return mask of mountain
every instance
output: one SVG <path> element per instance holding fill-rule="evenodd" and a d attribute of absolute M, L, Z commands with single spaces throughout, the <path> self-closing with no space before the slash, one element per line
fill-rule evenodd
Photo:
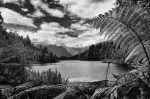
<path fill-rule="evenodd" d="M 74 56 L 75 55 L 85 52 L 87 49 L 88 51 L 88 47 L 79 48 L 69 47 L 63 46 L 70 54 Z"/>
<path fill-rule="evenodd" d="M 35 45 L 39 47 L 40 45 L 45 46 L 47 47 L 49 51 L 53 53 L 57 56 L 59 57 L 63 56 L 67 56 L 68 57 L 76 55 L 82 53 L 86 50 L 88 49 L 88 47 L 80 48 L 76 48 L 63 46 L 51 45 L 46 45 L 42 43 L 37 45 Z"/>
<path fill-rule="evenodd" d="M 82 53 L 86 50 L 88 49 L 88 47 L 80 48 L 76 48 L 63 46 L 51 45 L 46 46 L 48 47 L 49 51 L 54 52 L 52 53 L 57 54 L 55 55 L 59 57 L 64 56 L 68 56 L 66 57 L 71 56 L 72 56 Z"/>
<path fill-rule="evenodd" d="M 47 47 L 49 51 L 55 53 L 53 54 L 57 54 L 55 55 L 59 57 L 64 56 L 68 56 L 66 57 L 71 56 L 73 55 L 67 51 L 63 46 L 49 45 Z"/>

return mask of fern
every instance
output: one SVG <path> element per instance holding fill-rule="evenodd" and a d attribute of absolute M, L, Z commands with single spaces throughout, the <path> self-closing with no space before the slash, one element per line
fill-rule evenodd
<path fill-rule="evenodd" d="M 103 15 L 101 14 L 97 17 L 90 19 L 89 19 L 83 24 L 89 24 L 93 26 L 94 28 L 99 29 L 99 33 L 105 37 L 105 39 L 109 40 L 114 42 L 116 46 L 116 49 L 120 47 L 127 56 L 124 61 L 124 62 L 128 63 L 132 63 L 137 69 L 131 71 L 119 77 L 113 87 L 105 88 L 98 89 L 92 97 L 92 99 L 99 99 L 97 98 L 106 99 L 122 99 L 123 97 L 127 97 L 130 99 L 131 97 L 135 99 L 139 97 L 143 99 L 149 99 L 150 95 L 147 93 L 150 88 L 150 78 L 149 74 L 150 68 L 149 70 L 150 62 L 150 32 L 150 10 L 146 7 L 143 6 L 145 5 L 143 2 L 147 1 L 145 0 L 144 1 L 140 0 L 133 1 L 131 0 L 117 0 L 116 4 L 116 8 L 113 9 L 107 13 Z M 142 2 L 142 4 L 139 4 L 139 2 Z"/>
<path fill-rule="evenodd" d="M 135 56 L 140 54 L 140 59 L 136 58 L 134 59 L 139 60 L 135 62 L 138 64 L 142 60 L 147 60 L 141 62 L 147 62 L 147 63 L 150 67 L 150 58 L 149 60 L 150 53 L 148 53 L 150 49 L 149 43 L 150 45 L 150 38 L 149 40 L 150 35 L 149 30 L 150 32 L 149 19 L 150 21 L 150 16 L 147 10 L 137 5 L 133 5 L 135 6 L 125 6 L 114 9 L 103 15 L 101 14 L 97 17 L 90 19 L 87 20 L 84 24 L 88 23 L 89 24 L 100 30 L 100 35 L 104 35 L 106 40 L 114 41 L 114 42 L 117 46 L 118 47 L 122 48 L 122 49 L 125 54 L 126 51 L 128 55 L 127 56 L 126 61 L 129 60 Z M 119 11 L 116 10 L 119 9 Z"/>

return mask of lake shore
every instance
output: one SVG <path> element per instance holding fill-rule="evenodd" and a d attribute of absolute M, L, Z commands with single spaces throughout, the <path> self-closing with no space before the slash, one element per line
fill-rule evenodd
<path fill-rule="evenodd" d="M 69 78 L 69 81 L 74 82 L 79 82 L 77 81 L 82 82 L 80 81 L 85 82 L 89 81 L 88 82 L 104 80 L 105 76 L 104 76 L 106 72 L 108 64 L 107 63 L 103 63 L 100 61 L 89 61 L 73 60 L 67 60 L 65 61 L 61 61 L 57 63 L 43 64 L 44 65 L 38 64 L 33 64 L 32 69 L 33 67 L 33 70 L 41 72 L 43 71 L 47 71 L 49 68 L 56 69 L 57 69 L 57 71 L 61 73 L 63 77 L 68 78 Z M 110 63 L 110 68 L 108 78 L 109 79 L 112 81 L 114 81 L 113 76 L 111 74 L 115 72 L 116 75 L 124 73 L 128 71 L 128 67 L 125 67 L 121 65 L 111 64 Z"/>

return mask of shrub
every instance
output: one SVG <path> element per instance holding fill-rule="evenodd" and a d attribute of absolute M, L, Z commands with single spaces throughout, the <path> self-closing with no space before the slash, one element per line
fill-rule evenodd
<path fill-rule="evenodd" d="M 31 69 L 27 71 L 27 76 L 26 81 L 31 81 L 37 84 L 41 84 L 39 85 L 46 84 L 46 85 L 53 84 L 59 84 L 66 83 L 66 80 L 63 79 L 60 73 L 60 72 L 57 71 L 57 69 L 53 70 L 54 69 L 49 69 L 46 71 L 40 72 L 42 73 L 35 71 L 34 71 Z"/>

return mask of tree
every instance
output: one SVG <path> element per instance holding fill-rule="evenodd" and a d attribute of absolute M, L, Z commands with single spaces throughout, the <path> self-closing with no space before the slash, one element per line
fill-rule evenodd
<path fill-rule="evenodd" d="M 48 53 L 48 49 L 45 45 L 42 50 L 43 55 L 44 54 Z"/>
<path fill-rule="evenodd" d="M 25 45 L 30 46 L 31 46 L 31 41 L 28 35 L 27 35 L 25 39 Z"/>
<path fill-rule="evenodd" d="M 3 17 L 1 15 L 1 11 L 0 13 L 0 26 L 2 29 Z"/>

